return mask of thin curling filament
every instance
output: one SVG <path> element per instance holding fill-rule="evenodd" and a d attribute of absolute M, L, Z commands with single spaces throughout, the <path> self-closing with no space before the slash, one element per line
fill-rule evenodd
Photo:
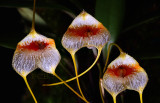
<path fill-rule="evenodd" d="M 85 100 L 75 91 L 66 83 L 56 74 L 54 73 L 56 68 L 60 61 L 61 57 L 58 50 L 56 48 L 54 40 L 50 38 L 48 38 L 42 35 L 37 33 L 35 29 L 35 0 L 34 0 L 33 13 L 32 27 L 30 33 L 22 40 L 17 44 L 17 47 L 14 53 L 12 64 L 13 67 L 16 72 L 21 76 L 22 76 L 26 84 L 26 85 L 30 92 L 35 102 L 36 103 L 37 103 L 37 101 L 27 81 L 27 80 L 26 76 L 33 71 L 38 68 L 39 68 L 45 72 L 47 73 L 54 74 L 59 79 L 72 91 L 83 100 L 87 103 L 89 102 Z"/>
<path fill-rule="evenodd" d="M 78 72 L 77 69 L 78 71 L 75 58 L 75 54 L 71 54 L 74 65 L 76 77 L 78 74 Z M 81 94 L 84 99 L 86 99 L 82 91 L 80 85 L 78 77 L 76 80 L 77 80 L 77 85 Z"/>
<path fill-rule="evenodd" d="M 26 70 L 24 71 L 30 70 L 32 69 L 27 69 L 27 67 L 32 66 L 35 68 L 33 69 L 39 68 L 43 71 L 47 73 L 49 73 L 54 75 L 56 75 L 52 73 L 56 71 L 55 70 L 60 61 L 61 57 L 58 50 L 57 50 L 53 39 L 48 38 L 39 34 L 34 34 L 34 36 L 29 34 L 29 35 L 24 38 L 18 45 L 17 47 L 17 51 L 15 53 L 14 57 L 13 66 L 15 66 L 15 68 L 21 68 L 26 67 Z M 22 69 L 16 69 L 16 71 L 21 72 Z M 75 93 L 75 92 L 73 93 L 77 94 L 79 93 Z M 21 61 L 22 63 L 22 64 L 20 63 Z M 70 86 L 69 90 L 71 88 Z M 71 90 L 73 91 L 73 89 Z M 62 79 L 61 80 L 62 82 Z M 67 86 L 68 88 L 68 85 Z"/>
<path fill-rule="evenodd" d="M 106 61 L 103 71 L 103 74 L 105 72 L 108 62 L 110 54 L 111 46 L 113 46 L 113 45 L 117 47 L 121 54 L 123 51 L 118 45 L 114 43 L 110 43 L 108 48 Z"/>
<path fill-rule="evenodd" d="M 111 46 L 113 46 L 113 45 L 117 47 L 121 54 L 123 51 L 118 45 L 114 43 L 110 43 L 108 47 L 107 56 L 105 65 L 103 70 L 103 74 L 105 72 L 108 62 L 110 54 Z M 114 94 L 112 95 L 114 103 L 116 103 L 116 95 Z M 101 89 L 100 88 L 100 93 L 102 101 L 104 103 L 104 99 L 103 98 Z M 100 76 L 100 78 L 101 78 L 101 77 Z M 101 88 L 102 88 L 102 87 L 101 86 Z"/>
<path fill-rule="evenodd" d="M 95 64 L 99 58 L 99 57 L 101 53 L 102 48 L 107 44 L 110 39 L 110 34 L 106 28 L 97 20 L 92 16 L 83 10 L 72 22 L 67 30 L 64 35 L 62 39 L 62 44 L 65 49 L 71 54 L 73 61 L 74 62 L 75 62 L 74 57 L 75 53 L 80 49 L 84 47 L 89 47 L 87 48 L 96 47 L 98 49 L 98 53 L 97 57 L 91 66 L 82 73 L 79 76 L 76 72 L 76 63 L 74 63 L 75 68 L 75 72 L 76 76 L 70 79 L 65 81 L 66 82 L 73 81 L 71 80 L 77 79 L 77 84 L 79 84 L 78 81 L 79 83 L 78 77 L 82 76 L 83 75 L 89 71 Z M 47 84 L 43 84 L 49 86 L 63 84 L 62 82 L 58 82 L 60 83 Z M 80 91 L 80 88 L 79 89 Z"/>
<path fill-rule="evenodd" d="M 89 47 L 87 48 L 94 47 L 101 48 L 102 46 L 103 45 L 107 43 L 105 42 L 108 42 L 110 36 L 108 31 L 102 24 L 89 14 L 87 12 L 83 11 L 72 21 L 72 22 L 65 33 L 62 39 L 62 44 L 65 49 L 71 54 L 74 65 L 76 77 L 77 75 L 78 77 L 78 73 L 77 68 L 75 61 L 75 54 L 80 48 L 85 47 Z M 77 84 L 80 92 L 83 97 L 85 98 L 80 86 L 79 80 L 77 77 Z"/>
<path fill-rule="evenodd" d="M 53 75 L 57 77 L 56 78 L 60 80 L 60 81 L 64 83 L 64 85 L 65 85 L 75 94 L 84 101 L 84 102 L 89 103 L 85 98 L 80 95 L 71 87 L 64 81 L 54 72 L 53 71 Z"/>
<path fill-rule="evenodd" d="M 74 80 L 82 76 L 86 73 L 95 65 L 98 60 L 101 53 L 101 49 L 99 49 L 98 52 L 98 54 L 95 60 L 91 66 L 83 72 L 80 74 L 74 77 L 64 81 L 66 82 L 66 83 Z M 51 86 L 63 84 L 63 82 L 56 82 L 58 83 L 47 84 L 43 84 L 43 86 Z"/>

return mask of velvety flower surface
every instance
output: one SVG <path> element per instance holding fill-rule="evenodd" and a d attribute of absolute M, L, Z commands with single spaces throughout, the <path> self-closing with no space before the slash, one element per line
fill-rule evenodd
<path fill-rule="evenodd" d="M 148 81 L 148 77 L 145 71 L 144 70 L 134 58 L 125 53 L 121 53 L 119 57 L 118 57 L 113 61 L 110 63 L 103 77 L 103 87 L 112 95 L 117 95 L 121 92 L 127 89 L 138 91 L 138 92 L 143 91 Z"/>
<path fill-rule="evenodd" d="M 74 63 L 76 76 L 70 79 L 66 80 L 66 82 L 69 82 L 85 74 L 86 73 L 95 65 L 99 58 L 102 50 L 105 45 L 107 44 L 110 39 L 110 34 L 108 30 L 104 27 L 102 23 L 101 23 L 92 16 L 83 10 L 72 22 L 65 33 L 64 34 L 61 41 L 63 46 L 71 55 Z M 77 71 L 76 67 L 77 68 L 75 60 L 75 54 L 81 47 L 86 47 L 90 48 L 94 47 L 97 48 L 98 51 L 97 56 L 95 60 L 91 66 L 79 75 L 77 75 L 78 73 L 76 71 Z M 63 82 L 60 82 L 58 83 L 54 83 L 50 85 L 53 85 L 63 84 Z"/>
<path fill-rule="evenodd" d="M 63 47 L 67 49 L 69 51 L 76 51 L 83 47 L 95 47 L 99 48 L 100 46 L 102 47 L 108 42 L 110 38 L 110 34 L 106 28 L 97 20 L 92 16 L 86 12 L 84 11 L 82 11 L 72 22 L 71 24 L 65 33 L 62 39 L 62 43 Z"/>
<path fill-rule="evenodd" d="M 37 68 L 39 68 L 44 71 L 52 74 L 59 62 L 61 57 L 57 49 L 56 49 L 54 40 L 46 37 L 35 32 L 33 32 L 26 36 L 23 40 L 18 43 L 16 50 L 13 57 L 12 65 L 16 72 L 22 76 L 26 76 L 27 75 L 31 72 Z"/>

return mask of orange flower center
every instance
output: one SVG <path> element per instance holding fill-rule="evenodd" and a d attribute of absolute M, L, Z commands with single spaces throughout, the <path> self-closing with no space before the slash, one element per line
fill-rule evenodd
<path fill-rule="evenodd" d="M 25 49 L 37 51 L 37 50 L 41 50 L 45 48 L 50 44 L 48 43 L 46 43 L 42 41 L 33 41 L 28 45 L 20 46 L 21 49 Z"/>
<path fill-rule="evenodd" d="M 88 37 L 96 35 L 102 30 L 100 29 L 104 29 L 105 28 L 101 25 L 98 26 L 98 27 L 86 25 L 78 27 L 76 27 L 68 28 L 67 32 L 66 33 L 72 36 L 79 36 L 85 38 L 83 37 Z"/>
<path fill-rule="evenodd" d="M 123 77 L 123 78 L 136 72 L 137 72 L 137 69 L 135 67 L 124 65 L 120 65 L 116 67 L 111 68 L 113 69 L 109 68 L 107 69 L 107 73 L 110 73 L 111 75 L 119 77 Z"/>

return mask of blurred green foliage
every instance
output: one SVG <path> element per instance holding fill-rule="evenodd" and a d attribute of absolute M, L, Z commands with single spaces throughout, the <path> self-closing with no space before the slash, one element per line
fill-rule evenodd
<path fill-rule="evenodd" d="M 64 33 L 65 32 L 75 16 L 79 14 L 83 9 L 92 15 L 98 20 L 104 24 L 111 33 L 111 41 L 116 43 L 126 52 L 137 59 L 143 68 L 145 69 L 149 76 L 149 82 L 144 92 L 144 103 L 160 103 L 159 95 L 160 96 L 159 90 L 160 84 L 159 72 L 160 52 L 160 1 L 158 0 L 147 1 L 141 0 L 128 1 L 126 0 L 37 0 L 36 8 L 37 14 L 40 19 L 36 19 L 36 29 L 39 33 L 51 38 L 55 39 L 56 44 L 57 48 L 61 53 L 62 59 L 56 70 L 57 74 L 59 74 L 64 80 L 70 78 L 74 76 L 74 70 L 72 61 L 69 53 L 62 47 L 61 43 L 61 39 Z M 31 0 L 0 0 L 0 14 L 1 12 L 0 21 L 1 19 L 0 41 L 1 57 L 4 57 L 1 62 L 4 69 L 2 69 L 2 73 L 7 74 L 9 79 L 5 78 L 2 82 L 6 84 L 2 88 L 8 91 L 3 92 L 3 100 L 7 100 L 9 96 L 13 101 L 11 102 L 22 103 L 31 103 L 33 102 L 32 98 L 25 85 L 22 78 L 11 69 L 12 56 L 18 42 L 22 39 L 29 33 L 31 26 L 31 21 L 28 16 L 29 15 L 32 15 L 32 11 L 23 11 L 27 15 L 23 15 L 19 10 L 25 10 L 32 7 L 33 1 Z M 81 100 L 63 85 L 56 86 L 50 87 L 42 87 L 42 84 L 49 83 L 58 82 L 58 80 L 53 76 L 45 73 L 39 70 L 36 70 L 28 76 L 29 83 L 39 103 L 84 103 Z M 84 93 L 88 100 L 92 103 L 101 103 L 99 92 L 98 83 L 98 79 L 99 72 L 96 64 L 93 69 L 89 72 L 80 78 L 81 87 Z M 82 48 L 81 50 L 77 52 L 77 58 L 79 66 L 79 73 L 84 71 L 88 67 L 91 65 L 95 58 L 92 51 L 86 48 Z M 124 98 L 124 103 L 139 103 L 139 98 L 138 93 L 132 91 L 126 91 L 119 95 L 117 99 L 117 103 L 121 103 L 122 94 Z M 107 45 L 104 49 L 100 59 L 99 58 L 100 67 L 103 68 L 107 52 Z M 111 54 L 110 61 L 119 55 L 118 54 L 117 50 L 113 48 Z M 112 99 L 110 95 L 105 91 L 105 99 L 106 103 L 112 103 Z M 74 89 L 78 90 L 75 80 L 74 82 L 69 83 Z M 14 84 L 10 85 L 9 81 L 13 82 L 14 80 Z M 26 89 L 24 92 L 24 87 Z"/>

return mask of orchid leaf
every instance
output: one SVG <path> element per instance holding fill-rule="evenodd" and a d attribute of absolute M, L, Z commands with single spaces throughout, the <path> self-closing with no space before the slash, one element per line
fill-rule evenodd
<path fill-rule="evenodd" d="M 33 1 L 23 0 L 23 2 L 18 0 L 7 0 L 3 1 L 0 1 L 0 7 L 2 7 L 2 9 L 0 10 L 4 15 L 1 16 L 1 19 L 8 19 L 7 23 L 11 24 L 7 26 L 5 22 L 3 23 L 0 24 L 2 25 L 6 25 L 1 28 L 0 45 L 1 46 L 12 49 L 15 49 L 16 46 L 19 41 L 29 33 L 32 20 L 33 11 L 30 9 L 29 8 L 33 6 Z M 55 40 L 55 32 L 53 31 L 58 30 L 55 28 L 54 30 L 50 30 L 55 26 L 52 25 L 56 25 L 60 24 L 58 20 L 60 19 L 54 17 L 55 19 L 48 23 L 48 20 L 47 22 L 40 16 L 36 13 L 35 19 L 36 21 L 36 29 L 39 32 L 44 34 L 44 32 L 45 32 L 45 35 L 49 37 L 53 37 Z M 38 1 L 36 5 L 37 8 L 43 8 L 48 9 L 48 7 L 51 11 L 55 11 L 55 9 L 62 11 L 61 14 L 55 16 L 60 16 L 65 13 L 69 15 L 70 17 L 74 18 L 75 16 L 75 12 L 64 5 L 61 5 L 61 4 L 54 1 L 48 1 L 50 2 L 42 1 Z M 17 28 L 13 30 L 9 28 Z M 17 8 L 18 12 L 14 9 Z M 52 17 L 46 17 L 49 18 L 54 18 Z M 7 28 L 11 30 L 6 30 Z M 40 13 L 42 13 L 41 10 Z M 53 15 L 48 15 L 51 16 Z M 28 21 L 30 22 L 25 22 Z M 11 25 L 12 23 L 12 27 Z M 16 27 L 15 25 L 16 23 Z M 45 31 L 47 31 L 46 33 Z M 6 13 L 7 12 L 9 13 Z M 27 21 L 24 21 L 25 20 Z"/>
<path fill-rule="evenodd" d="M 75 15 L 75 11 L 74 10 L 69 8 L 65 5 L 63 5 L 57 2 L 53 1 L 47 1 L 49 2 L 45 1 L 38 1 L 36 4 L 36 8 L 48 8 L 64 11 L 66 11 L 73 15 Z M 11 0 L 3 0 L 5 1 L 0 1 L 0 7 L 4 7 L 15 8 L 32 8 L 33 4 L 33 1 L 32 0 L 30 1 L 26 0 L 20 1 L 22 0 L 13 0 L 15 1 Z"/>
<path fill-rule="evenodd" d="M 33 10 L 32 10 L 28 8 L 19 8 L 17 9 L 19 13 L 20 13 L 22 17 L 31 22 L 32 22 L 33 14 Z M 36 13 L 35 14 L 35 23 L 40 25 L 44 25 L 44 26 L 48 24 Z"/>
<path fill-rule="evenodd" d="M 96 3 L 95 13 L 95 17 L 108 29 L 111 35 L 111 42 L 115 42 L 119 34 L 120 34 L 123 21 L 124 13 L 124 7 L 125 3 L 124 0 L 97 0 Z M 107 45 L 106 45 L 103 50 L 103 54 L 104 58 L 106 58 L 107 50 Z"/>

